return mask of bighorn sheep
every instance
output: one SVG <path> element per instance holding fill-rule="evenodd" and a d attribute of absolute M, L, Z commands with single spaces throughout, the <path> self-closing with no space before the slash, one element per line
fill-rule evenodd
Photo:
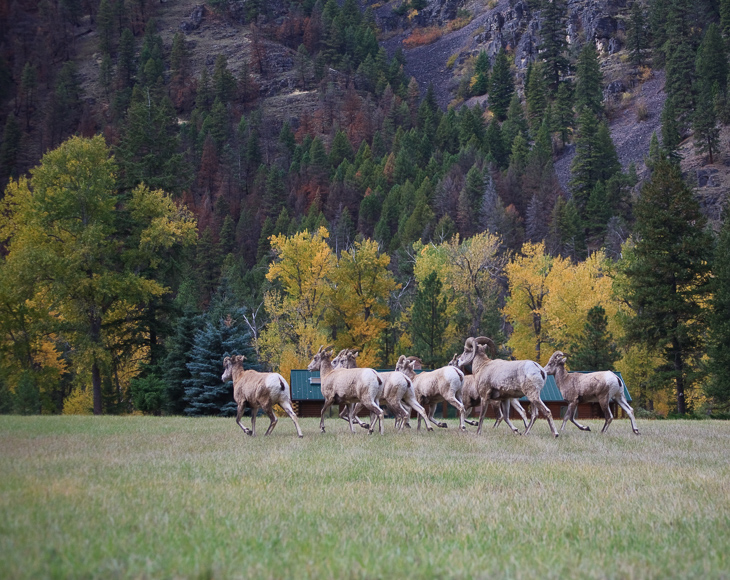
<path fill-rule="evenodd" d="M 470 415 L 473 408 L 481 405 L 481 398 L 477 389 L 475 378 L 473 374 L 469 374 L 464 376 L 464 384 L 461 395 L 462 402 L 464 405 L 466 418 Z M 528 424 L 526 414 L 524 409 L 517 398 L 511 398 L 507 407 L 508 410 L 510 405 L 521 417 L 526 429 Z M 488 403 L 495 409 L 496 419 L 493 428 L 495 428 L 502 422 L 504 415 L 501 401 L 491 400 Z M 448 365 L 455 366 L 459 355 L 456 353 L 452 358 Z M 466 423 L 473 426 L 477 426 L 479 422 L 465 419 Z"/>
<path fill-rule="evenodd" d="M 411 379 L 399 370 L 379 373 L 383 381 L 383 388 L 380 394 L 379 405 L 385 404 L 389 410 L 396 418 L 396 427 L 401 431 L 404 424 L 403 420 L 409 417 L 411 408 L 421 415 L 429 432 L 433 430 L 426 420 L 425 409 L 417 402 Z M 343 349 L 332 362 L 334 368 L 336 363 L 339 368 L 356 368 L 356 358 L 358 353 L 353 350 Z M 357 415 L 363 408 L 362 402 L 349 406 L 353 419 L 363 427 L 368 428 L 369 424 L 361 422 Z M 407 361 L 405 356 L 401 355 L 397 364 L 404 368 L 408 364 L 411 372 L 416 361 Z M 345 416 L 346 407 L 340 414 L 341 419 L 349 420 Z"/>
<path fill-rule="evenodd" d="M 634 414 L 625 397 L 623 381 L 611 371 L 603 371 L 587 373 L 568 373 L 565 368 L 567 357 L 562 351 L 556 351 L 552 355 L 544 369 L 547 374 L 554 375 L 556 383 L 564 399 L 569 403 L 560 431 L 562 432 L 568 419 L 582 431 L 590 431 L 590 427 L 578 423 L 576 419 L 577 407 L 579 403 L 599 402 L 605 416 L 605 422 L 601 432 L 605 433 L 613 419 L 613 415 L 610 409 L 610 402 L 616 402 L 629 416 L 633 432 L 638 435 L 640 434 L 635 422 Z"/>
<path fill-rule="evenodd" d="M 383 382 L 375 370 L 367 368 L 346 369 L 342 368 L 333 369 L 331 362 L 333 352 L 329 346 L 326 350 L 322 345 L 308 366 L 309 371 L 319 370 L 321 381 L 320 387 L 325 401 L 322 409 L 320 427 L 321 432 L 325 433 L 324 418 L 326 412 L 332 404 L 343 403 L 347 404 L 361 402 L 366 408 L 377 416 L 380 428 L 380 433 L 383 434 L 383 412 L 377 402 L 382 388 Z M 352 418 L 353 413 L 350 412 L 350 429 L 354 433 Z M 369 433 L 373 432 L 374 422 L 371 422 Z"/>
<path fill-rule="evenodd" d="M 357 359 L 359 352 L 353 349 L 342 349 L 338 354 L 331 362 L 333 369 L 340 368 L 357 368 Z M 342 409 L 339 413 L 339 417 L 345 421 L 350 422 L 349 415 L 354 413 L 353 419 L 361 428 L 369 429 L 370 424 L 362 422 L 358 415 L 363 407 L 361 404 L 350 404 L 348 405 L 342 405 Z"/>
<path fill-rule="evenodd" d="M 422 407 L 429 406 L 428 420 L 441 428 L 447 428 L 447 423 L 436 421 L 433 417 L 438 402 L 446 402 L 455 407 L 459 412 L 460 430 L 465 431 L 465 409 L 460 397 L 463 388 L 464 374 L 460 369 L 454 366 L 445 366 L 432 371 L 416 374 L 412 368 L 399 363 L 396 367 L 396 371 L 401 371 L 412 380 L 416 399 Z M 413 362 L 421 362 L 418 357 L 411 356 L 404 359 L 404 363 L 408 361 Z M 419 414 L 418 428 L 420 430 L 421 418 Z"/>
<path fill-rule="evenodd" d="M 234 399 L 237 404 L 237 411 L 236 422 L 247 435 L 255 436 L 255 425 L 258 409 L 262 407 L 270 419 L 270 424 L 264 435 L 269 435 L 274 429 L 278 421 L 273 411 L 273 404 L 279 404 L 282 408 L 293 421 L 299 438 L 303 436 L 291 403 L 289 386 L 285 379 L 278 373 L 265 373 L 243 368 L 243 361 L 247 359 L 242 355 L 227 357 L 223 360 L 224 372 L 221 378 L 222 382 L 233 381 L 234 389 Z M 251 408 L 252 426 L 250 430 L 241 424 L 241 418 L 247 404 Z"/>
<path fill-rule="evenodd" d="M 551 412 L 539 397 L 547 376 L 543 368 L 536 362 L 527 360 L 511 361 L 489 358 L 485 351 L 488 345 L 495 356 L 496 348 L 492 340 L 486 337 L 469 337 L 465 342 L 464 351 L 457 361 L 459 369 L 471 366 L 481 400 L 482 406 L 477 434 L 481 433 L 482 425 L 488 402 L 493 399 L 505 402 L 509 399 L 525 396 L 531 401 L 531 419 L 524 433 L 529 434 L 540 409 L 545 415 L 552 432 L 556 438 L 558 433 L 553 422 Z M 519 432 L 509 419 L 508 407 L 503 403 L 502 410 L 505 421 L 515 434 Z"/>

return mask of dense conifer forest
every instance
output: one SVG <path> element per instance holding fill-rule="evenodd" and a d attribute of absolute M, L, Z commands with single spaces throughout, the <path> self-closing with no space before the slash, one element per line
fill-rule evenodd
<path fill-rule="evenodd" d="M 446 364 L 469 336 L 490 336 L 500 347 L 500 356 L 546 361 L 554 350 L 564 350 L 574 370 L 620 369 L 642 414 L 721 415 L 728 412 L 730 385 L 723 361 L 729 351 L 730 274 L 726 261 L 729 223 L 719 214 L 694 193 L 687 165 L 716 167 L 730 159 L 722 141 L 730 120 L 728 89 L 730 0 L 635 0 L 619 6 L 612 50 L 583 32 L 580 42 L 567 43 L 565 30 L 573 25 L 566 0 L 530 0 L 521 4 L 541 23 L 532 59 L 517 63 L 515 46 L 505 40 L 496 51 L 477 46 L 454 61 L 452 102 L 440 102 L 434 86 L 406 74 L 409 49 L 456 31 L 497 4 L 458 2 L 453 15 L 437 23 L 419 20 L 436 1 L 403 0 L 374 4 L 354 0 L 210 1 L 192 9 L 205 22 L 244 39 L 234 56 L 201 48 L 184 25 L 173 31 L 160 24 L 170 6 L 150 0 L 0 0 L 0 413 L 233 413 L 232 385 L 220 383 L 223 356 L 245 354 L 253 369 L 303 369 L 322 343 L 359 349 L 361 366 L 388 367 L 402 354 L 419 354 L 431 367 Z M 612 53 L 637 87 L 654 75 L 666 75 L 661 126 L 637 164 L 621 164 L 610 129 L 618 107 L 606 94 L 605 62 Z M 567 184 L 556 173 L 556 161 L 572 154 Z M 637 104 L 635 126 L 649 113 Z"/>

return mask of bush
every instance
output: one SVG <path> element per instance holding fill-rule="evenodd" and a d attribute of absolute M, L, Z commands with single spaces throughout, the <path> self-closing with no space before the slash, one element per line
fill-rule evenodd
<path fill-rule="evenodd" d="M 645 101 L 641 100 L 637 105 L 636 112 L 637 122 L 641 122 L 645 121 L 649 118 L 649 114 L 648 107 Z"/>
<path fill-rule="evenodd" d="M 151 374 L 145 377 L 139 377 L 132 380 L 130 384 L 131 397 L 135 408 L 145 413 L 150 413 L 156 415 L 160 415 L 165 399 L 166 383 L 157 375 Z"/>
<path fill-rule="evenodd" d="M 441 28 L 433 27 L 429 27 L 427 28 L 415 29 L 407 38 L 403 40 L 403 45 L 407 48 L 412 48 L 429 44 L 437 40 L 442 34 Z"/>

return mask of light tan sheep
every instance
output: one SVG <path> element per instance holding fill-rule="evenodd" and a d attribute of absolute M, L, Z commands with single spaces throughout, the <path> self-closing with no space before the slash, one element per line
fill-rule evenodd
<path fill-rule="evenodd" d="M 231 357 L 226 357 L 223 362 L 224 370 L 221 379 L 224 383 L 232 379 L 234 387 L 234 399 L 237 404 L 237 411 L 236 422 L 247 435 L 255 436 L 255 425 L 258 409 L 262 408 L 271 420 L 265 435 L 269 435 L 275 429 L 278 419 L 273 411 L 273 406 L 278 403 L 295 424 L 297 433 L 300 439 L 303 435 L 292 407 L 288 383 L 279 373 L 264 373 L 249 369 L 245 371 L 243 364 L 245 356 L 239 355 Z M 241 424 L 241 418 L 247 405 L 251 408 L 252 426 L 250 430 Z"/>
<path fill-rule="evenodd" d="M 475 379 L 473 374 L 465 374 L 463 387 L 461 397 L 462 403 L 464 404 L 466 417 L 470 415 L 473 408 L 481 405 L 481 398 L 478 391 Z M 525 410 L 521 405 L 518 399 L 512 397 L 506 405 L 508 414 L 510 405 L 520 415 L 526 429 L 528 424 Z M 496 428 L 503 420 L 505 413 L 502 409 L 502 402 L 495 400 L 490 400 L 489 403 L 495 410 L 496 414 L 496 419 L 493 428 Z M 455 366 L 459 356 L 457 352 L 452 358 L 448 365 Z M 467 418 L 465 422 L 470 425 L 474 426 L 478 426 L 478 421 L 472 421 Z"/>
<path fill-rule="evenodd" d="M 613 419 L 613 415 L 610 408 L 610 403 L 615 402 L 628 414 L 633 432 L 638 435 L 640 434 L 635 421 L 633 410 L 629 405 L 624 394 L 624 385 L 621 379 L 611 371 L 603 371 L 587 373 L 568 373 L 564 366 L 568 358 L 562 351 L 557 351 L 552 354 L 544 370 L 547 374 L 554 375 L 556 383 L 563 397 L 569 403 L 560 429 L 562 433 L 568 419 L 582 431 L 590 431 L 589 427 L 578 423 L 576 419 L 577 407 L 579 403 L 585 403 L 596 402 L 600 404 L 605 416 L 605 422 L 601 432 L 605 433 Z"/>
<path fill-rule="evenodd" d="M 464 374 L 460 369 L 454 366 L 446 366 L 430 371 L 416 374 L 414 370 L 409 371 L 396 365 L 396 370 L 400 370 L 412 380 L 416 399 L 422 407 L 429 407 L 428 420 L 440 428 L 447 428 L 447 423 L 436 421 L 433 416 L 438 402 L 447 402 L 456 408 L 459 413 L 460 425 L 460 430 L 465 431 L 465 409 L 460 397 L 463 388 Z M 406 357 L 406 361 L 421 362 L 418 357 Z M 418 429 L 420 429 L 421 419 L 419 414 Z"/>
<path fill-rule="evenodd" d="M 526 396 L 531 402 L 531 418 L 524 434 L 529 433 L 540 410 L 545 415 L 551 430 L 556 438 L 558 433 L 553 422 L 551 413 L 540 397 L 540 393 L 545 384 L 547 375 L 542 367 L 536 362 L 527 360 L 509 361 L 489 358 L 485 351 L 488 346 L 494 356 L 496 348 L 492 340 L 486 337 L 469 337 L 465 342 L 464 351 L 458 359 L 457 364 L 459 368 L 471 368 L 475 378 L 482 406 L 477 434 L 481 433 L 482 425 L 488 402 L 493 399 L 500 401 Z M 503 407 L 504 420 L 515 433 L 520 433 L 510 420 L 508 410 Z"/>
<path fill-rule="evenodd" d="M 359 352 L 353 349 L 342 349 L 332 361 L 332 366 L 334 369 L 339 368 L 357 368 L 357 359 Z M 364 423 L 358 416 L 363 407 L 361 403 L 355 404 L 343 405 L 339 413 L 339 418 L 348 422 L 350 421 L 350 415 L 354 413 L 353 419 L 361 428 L 369 429 L 370 423 Z"/>
<path fill-rule="evenodd" d="M 380 427 L 380 433 L 383 434 L 383 412 L 377 402 L 382 388 L 383 382 L 375 370 L 367 368 L 344 369 L 342 368 L 334 369 L 331 363 L 333 352 L 329 346 L 326 350 L 322 345 L 307 367 L 309 371 L 319 370 L 321 381 L 320 387 L 325 401 L 322 409 L 320 426 L 321 432 L 325 432 L 324 420 L 325 414 L 332 404 L 342 403 L 347 404 L 361 402 L 372 413 L 377 417 Z M 352 414 L 350 412 L 350 430 L 354 433 Z M 372 433 L 374 428 L 373 421 L 368 432 Z"/>

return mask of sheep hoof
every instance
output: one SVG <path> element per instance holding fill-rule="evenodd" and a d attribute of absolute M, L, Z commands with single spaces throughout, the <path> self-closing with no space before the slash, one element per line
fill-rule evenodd
<path fill-rule="evenodd" d="M 365 429 L 369 429 L 370 428 L 370 424 L 367 424 L 363 423 L 362 425 L 361 423 L 361 427 Z"/>
<path fill-rule="evenodd" d="M 298 438 L 301 438 L 299 439 L 303 438 L 303 435 L 298 435 Z"/>
<path fill-rule="evenodd" d="M 559 433 L 555 433 L 555 438 L 558 438 L 559 437 Z"/>
<path fill-rule="evenodd" d="M 636 429 L 633 431 L 636 435 L 640 435 L 640 433 L 638 429 Z"/>
<path fill-rule="evenodd" d="M 585 431 L 589 431 L 590 432 L 591 430 L 589 426 L 586 426 L 585 429 Z"/>
<path fill-rule="evenodd" d="M 404 428 L 411 429 L 411 427 L 409 423 L 406 423 L 405 426 L 406 427 Z"/>
<path fill-rule="evenodd" d="M 448 428 L 448 425 L 444 422 L 443 423 L 439 423 L 438 426 L 438 427 L 443 428 Z"/>

